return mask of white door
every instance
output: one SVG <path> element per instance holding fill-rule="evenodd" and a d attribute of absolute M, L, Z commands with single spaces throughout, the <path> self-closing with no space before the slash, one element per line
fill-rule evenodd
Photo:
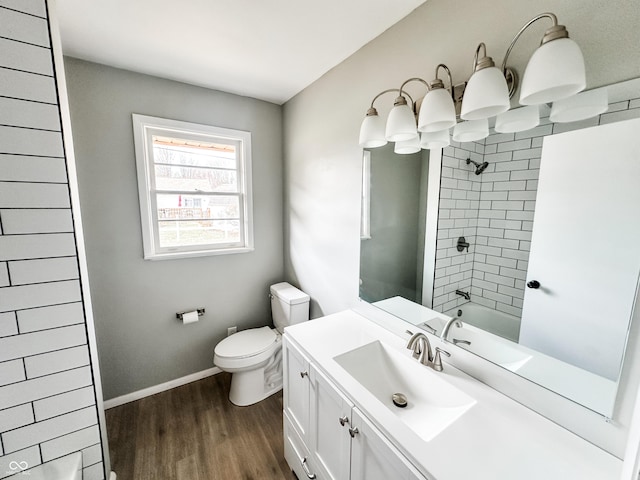
<path fill-rule="evenodd" d="M 349 478 L 350 449 L 350 441 L 349 428 L 351 424 L 351 415 L 352 403 L 338 391 L 332 383 L 312 366 L 311 371 L 311 396 L 310 435 L 309 447 L 312 453 L 314 462 L 320 478 L 328 480 L 345 480 Z"/>
<path fill-rule="evenodd" d="M 539 282 L 539 288 L 525 288 L 520 343 L 524 345 L 612 380 L 617 380 L 626 340 L 640 268 L 640 153 L 640 118 L 545 137 L 543 148 L 527 280 Z"/>
<path fill-rule="evenodd" d="M 297 348 L 290 343 L 285 335 L 283 338 L 283 373 L 284 377 L 283 394 L 283 406 L 293 425 L 304 442 L 308 443 L 309 409 L 309 361 Z"/>
<path fill-rule="evenodd" d="M 351 473 L 350 480 L 427 480 L 377 429 L 361 414 L 357 408 L 352 408 L 352 429 L 353 435 L 351 451 Z"/>

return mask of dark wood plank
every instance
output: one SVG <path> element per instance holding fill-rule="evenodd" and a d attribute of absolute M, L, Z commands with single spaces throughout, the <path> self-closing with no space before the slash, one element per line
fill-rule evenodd
<path fill-rule="evenodd" d="M 226 372 L 143 399 L 107 410 L 106 416 L 112 467 L 120 480 L 297 480 L 284 460 L 281 392 L 249 407 L 236 407 L 228 401 L 228 394 L 231 376 Z"/>

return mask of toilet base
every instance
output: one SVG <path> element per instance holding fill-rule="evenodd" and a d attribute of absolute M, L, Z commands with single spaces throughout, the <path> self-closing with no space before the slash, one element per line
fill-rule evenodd
<path fill-rule="evenodd" d="M 248 406 L 257 403 L 282 389 L 282 379 L 281 377 L 270 383 L 265 383 L 265 368 L 260 368 L 253 370 L 236 372 L 232 374 L 231 384 L 229 396 L 229 400 L 235 405 L 240 406 Z"/>

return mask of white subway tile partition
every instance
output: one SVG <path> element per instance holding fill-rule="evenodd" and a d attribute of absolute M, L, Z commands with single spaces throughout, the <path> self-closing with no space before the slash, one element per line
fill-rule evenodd
<path fill-rule="evenodd" d="M 45 0 L 0 0 L 0 25 L 3 31 L 0 46 L 0 479 L 14 476 L 18 472 L 10 468 L 11 462 L 26 462 L 30 468 L 76 452 L 82 452 L 84 479 L 104 479 L 104 464 L 83 304 L 83 299 L 72 213 L 61 122 Z"/>
<path fill-rule="evenodd" d="M 479 143 L 455 143 L 443 150 L 440 197 L 433 304 L 435 310 L 444 312 L 467 302 L 465 298 L 455 294 L 456 289 L 470 293 L 473 302 L 516 316 L 521 317 L 534 214 L 543 136 L 591 126 L 640 117 L 640 98 L 611 104 L 607 112 L 590 120 L 563 124 L 552 124 L 544 117 L 539 126 L 525 132 L 504 134 L 494 133 Z M 467 157 L 479 163 L 486 161 L 489 165 L 482 175 L 475 175 L 475 166 L 466 164 Z M 459 236 L 464 236 L 470 244 L 468 252 L 458 252 L 455 246 Z"/>

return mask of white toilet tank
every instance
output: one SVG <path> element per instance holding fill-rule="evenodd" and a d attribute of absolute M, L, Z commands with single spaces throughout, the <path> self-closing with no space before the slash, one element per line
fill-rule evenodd
<path fill-rule="evenodd" d="M 300 323 L 309 319 L 309 308 L 310 296 L 286 282 L 282 282 L 270 286 L 271 307 L 274 324 L 279 333 L 283 333 L 284 327 Z"/>

